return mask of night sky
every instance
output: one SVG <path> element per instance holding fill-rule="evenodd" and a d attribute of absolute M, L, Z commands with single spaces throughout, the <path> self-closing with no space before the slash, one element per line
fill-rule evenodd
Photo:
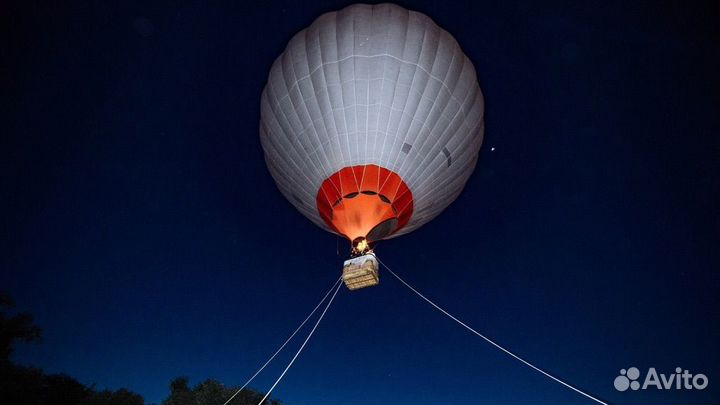
<path fill-rule="evenodd" d="M 186 374 L 194 384 L 211 377 L 236 386 L 245 382 L 306 316 L 339 275 L 343 258 L 337 255 L 337 238 L 312 224 L 282 198 L 265 166 L 258 136 L 259 100 L 270 66 L 292 36 L 321 14 L 351 4 L 346 2 L 42 2 L 2 2 L 0 178 L 0 288 L 15 297 L 18 309 L 31 312 L 44 333 L 43 342 L 19 345 L 14 360 L 53 372 L 64 372 L 101 388 L 130 388 L 155 403 L 166 397 L 170 379 Z M 472 326 L 542 368 L 612 403 L 710 404 L 720 402 L 720 69 L 718 10 L 692 2 L 425 2 L 398 3 L 426 14 L 454 35 L 476 67 L 486 103 L 486 134 L 478 165 L 460 198 L 432 222 L 413 233 L 378 245 L 379 257 L 402 277 Z M 384 272 L 380 286 L 350 293 L 343 288 L 308 346 L 272 396 L 290 404 L 576 404 L 592 402 L 519 363 L 447 319 Z M 676 366 L 708 376 L 706 390 L 616 391 L 612 384 L 620 369 L 633 366 L 671 374 Z M 298 347 L 298 339 L 251 386 L 266 391 Z"/>

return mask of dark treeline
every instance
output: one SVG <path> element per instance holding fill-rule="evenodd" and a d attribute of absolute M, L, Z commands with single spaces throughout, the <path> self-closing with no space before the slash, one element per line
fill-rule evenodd
<path fill-rule="evenodd" d="M 39 340 L 41 336 L 41 329 L 34 324 L 32 315 L 24 312 L 11 314 L 10 311 L 14 305 L 12 299 L 6 294 L 0 293 L 0 404 L 31 404 L 42 405 L 46 404 L 79 405 L 145 405 L 144 397 L 125 388 L 114 390 L 98 390 L 94 385 L 86 386 L 70 376 L 63 374 L 47 374 L 42 369 L 15 364 L 11 359 L 15 344 L 19 342 L 31 342 Z M 225 386 L 217 380 L 208 379 L 191 388 L 188 377 L 179 377 L 171 381 L 169 396 L 162 401 L 162 405 L 222 405 L 239 387 Z M 231 405 L 257 405 L 264 395 L 260 392 L 246 388 L 232 400 Z M 278 400 L 265 400 L 266 405 L 282 405 Z"/>

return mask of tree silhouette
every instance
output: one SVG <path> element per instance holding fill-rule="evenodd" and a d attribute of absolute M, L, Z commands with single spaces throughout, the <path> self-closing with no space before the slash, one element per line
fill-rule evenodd
<path fill-rule="evenodd" d="M 177 377 L 170 383 L 170 396 L 162 402 L 162 405 L 219 405 L 224 404 L 240 387 L 226 386 L 214 379 L 207 379 L 190 389 L 188 377 Z M 264 395 L 264 394 L 251 388 L 245 388 L 231 401 L 229 405 L 257 405 Z M 266 399 L 263 405 L 283 405 L 280 401 L 270 399 Z"/>
<path fill-rule="evenodd" d="M 13 315 L 6 312 L 14 307 L 14 302 L 6 293 L 0 293 L 0 404 L 63 404 L 86 405 L 143 405 L 144 401 L 141 396 L 126 389 L 97 391 L 92 387 L 87 387 L 71 377 L 63 374 L 46 374 L 39 368 L 23 366 L 15 364 L 10 360 L 16 342 L 31 342 L 39 339 L 41 335 L 41 329 L 33 323 L 33 317 L 29 314 L 24 312 Z"/>
<path fill-rule="evenodd" d="M 0 291 L 0 364 L 8 363 L 12 354 L 14 344 L 19 341 L 26 342 L 34 341 L 39 339 L 41 335 L 41 329 L 33 324 L 33 317 L 29 313 L 23 312 L 10 316 L 5 313 L 5 311 L 14 307 L 14 300 L 7 294 Z"/>
<path fill-rule="evenodd" d="M 42 369 L 14 364 L 11 359 L 14 347 L 17 342 L 32 342 L 41 338 L 41 329 L 33 323 L 33 317 L 29 313 L 23 312 L 12 315 L 7 312 L 14 307 L 14 303 L 8 294 L 0 292 L 0 404 L 35 404 L 110 405 L 144 405 L 143 397 L 127 389 L 97 391 L 94 386 L 87 387 L 68 375 L 60 374 L 45 374 Z M 177 377 L 171 381 L 169 397 L 162 401 L 162 405 L 221 405 L 237 391 L 238 387 L 226 386 L 214 379 L 208 379 L 191 388 L 188 377 Z M 231 401 L 229 405 L 257 405 L 265 394 L 247 387 Z M 283 405 L 278 400 L 266 399 L 263 405 Z"/>
<path fill-rule="evenodd" d="M 97 404 L 110 405 L 143 404 L 145 403 L 143 397 L 136 393 L 130 391 L 124 388 L 122 388 L 115 391 L 108 390 L 96 391 L 93 388 L 80 404 L 81 405 L 93 405 Z"/>

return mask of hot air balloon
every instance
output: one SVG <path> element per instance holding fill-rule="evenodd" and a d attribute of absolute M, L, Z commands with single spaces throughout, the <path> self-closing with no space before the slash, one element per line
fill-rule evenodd
<path fill-rule="evenodd" d="M 351 241 L 352 256 L 344 265 L 343 278 L 350 290 L 378 283 L 378 265 L 372 250 L 376 242 L 413 231 L 440 214 L 460 193 L 476 165 L 484 131 L 483 100 L 473 65 L 452 36 L 423 14 L 390 4 L 370 5 L 357 4 L 322 16 L 292 38 L 284 51 L 274 62 L 261 97 L 260 136 L 267 166 L 280 191 L 296 209 L 317 225 Z"/>

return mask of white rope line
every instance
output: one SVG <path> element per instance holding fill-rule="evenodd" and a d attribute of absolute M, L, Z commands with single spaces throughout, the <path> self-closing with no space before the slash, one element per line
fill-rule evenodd
<path fill-rule="evenodd" d="M 263 371 L 266 367 L 284 348 L 302 328 L 318 309 L 327 298 L 336 286 L 341 282 L 342 275 L 332 286 L 323 297 L 322 299 L 310 313 L 287 339 L 267 361 L 249 379 L 222 405 L 227 405 L 244 389 L 252 382 L 259 373 Z"/>
<path fill-rule="evenodd" d="M 262 399 L 257 405 L 262 405 L 265 400 L 269 397 L 274 389 L 279 383 L 293 364 L 304 348 L 322 320 L 327 311 L 330 307 L 343 283 L 339 283 L 335 289 L 335 291 L 330 299 L 310 332 L 296 353 L 281 374 Z"/>
<path fill-rule="evenodd" d="M 395 273 L 384 263 L 378 259 L 378 260 L 391 274 L 412 291 L 441 312 L 453 320 L 473 333 L 507 354 L 533 369 L 549 378 L 598 403 L 604 405 L 608 405 L 608 404 L 580 390 L 539 368 L 527 361 L 511 352 L 507 349 L 498 344 L 491 339 L 485 336 L 463 322 L 443 309 L 411 286 Z"/>

